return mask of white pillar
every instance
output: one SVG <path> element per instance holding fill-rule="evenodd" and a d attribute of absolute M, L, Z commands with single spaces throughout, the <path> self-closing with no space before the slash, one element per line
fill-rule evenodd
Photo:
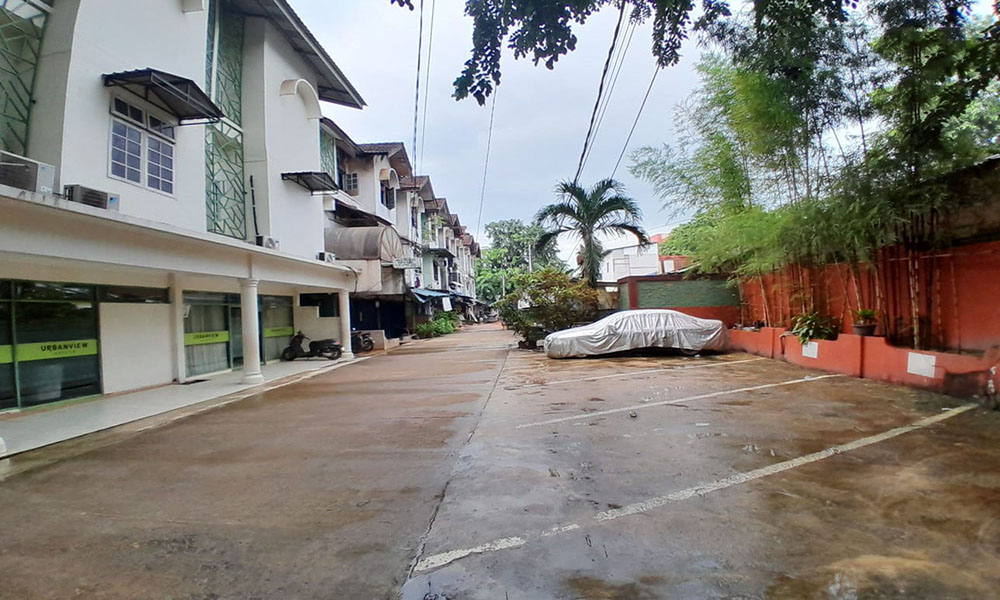
<path fill-rule="evenodd" d="M 348 359 L 354 358 L 351 346 L 351 319 L 349 298 L 347 290 L 338 291 L 338 300 L 341 335 L 341 342 L 343 346 L 343 358 Z"/>
<path fill-rule="evenodd" d="M 243 374 L 242 383 L 250 385 L 264 383 L 260 365 L 260 350 L 258 292 L 258 278 L 240 279 L 243 352 Z"/>
<path fill-rule="evenodd" d="M 168 282 L 171 306 L 171 319 L 172 341 L 174 379 L 179 383 L 186 383 L 186 353 L 185 349 L 183 287 L 181 280 L 176 274 L 170 273 Z"/>

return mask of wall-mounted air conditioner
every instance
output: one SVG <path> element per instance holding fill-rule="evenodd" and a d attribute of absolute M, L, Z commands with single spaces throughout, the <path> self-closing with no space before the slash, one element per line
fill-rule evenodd
<path fill-rule="evenodd" d="M 52 194 L 55 180 L 55 170 L 54 166 L 11 153 L 0 151 L 0 184 L 37 193 Z"/>
<path fill-rule="evenodd" d="M 258 235 L 255 240 L 257 245 L 261 247 L 273 250 L 280 250 L 280 242 L 276 239 L 269 236 Z"/>
<path fill-rule="evenodd" d="M 317 255 L 317 260 L 322 261 L 328 263 L 334 263 L 336 259 L 334 254 L 329 252 L 319 252 Z"/>
<path fill-rule="evenodd" d="M 69 201 L 79 203 L 98 208 L 114 211 L 119 211 L 119 195 L 113 194 L 79 185 L 67 185 L 64 189 L 64 194 Z"/>

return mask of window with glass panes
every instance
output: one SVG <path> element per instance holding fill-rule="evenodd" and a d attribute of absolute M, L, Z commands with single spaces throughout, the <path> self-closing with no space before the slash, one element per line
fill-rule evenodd
<path fill-rule="evenodd" d="M 113 98 L 112 103 L 112 115 L 110 161 L 109 175 L 168 194 L 174 194 L 174 126 L 138 107 L 119 98 Z"/>

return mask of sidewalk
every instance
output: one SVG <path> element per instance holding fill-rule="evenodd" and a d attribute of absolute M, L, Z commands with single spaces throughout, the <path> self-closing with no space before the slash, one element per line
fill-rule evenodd
<path fill-rule="evenodd" d="M 302 374 L 314 374 L 363 360 L 362 358 L 332 362 L 322 359 L 277 363 L 261 366 L 265 381 L 260 385 L 248 386 L 240 383 L 242 371 L 231 371 L 209 376 L 203 381 L 181 385 L 175 384 L 134 392 L 99 397 L 65 405 L 33 409 L 22 412 L 0 415 L 0 459 L 9 456 L 92 433 L 244 391 L 250 395 L 258 392 L 283 379 Z"/>

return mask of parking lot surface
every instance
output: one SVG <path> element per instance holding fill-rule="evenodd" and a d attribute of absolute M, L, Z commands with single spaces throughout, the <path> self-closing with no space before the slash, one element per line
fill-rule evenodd
<path fill-rule="evenodd" d="M 744 354 L 696 357 L 654 355 L 554 361 L 539 353 L 513 349 L 513 335 L 488 325 L 428 341 L 116 441 L 75 453 L 0 481 L 0 598 L 396 598 L 413 599 L 894 598 L 991 598 L 1000 587 L 1000 418 L 953 398 L 813 371 Z"/>

